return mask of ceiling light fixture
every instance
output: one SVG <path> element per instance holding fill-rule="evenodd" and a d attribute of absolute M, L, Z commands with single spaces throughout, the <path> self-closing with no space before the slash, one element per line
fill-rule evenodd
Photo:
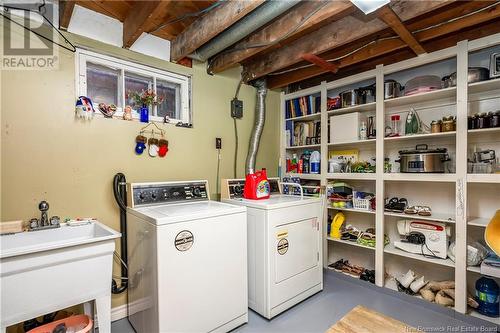
<path fill-rule="evenodd" d="M 390 0 L 350 0 L 352 3 L 367 15 L 371 13 L 384 6 L 385 5 L 390 3 Z"/>

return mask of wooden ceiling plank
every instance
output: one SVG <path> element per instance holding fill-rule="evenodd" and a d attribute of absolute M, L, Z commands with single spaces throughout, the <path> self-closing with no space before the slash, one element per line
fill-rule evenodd
<path fill-rule="evenodd" d="M 69 25 L 70 21 L 75 5 L 75 1 L 61 1 L 59 4 L 59 25 L 61 29 L 67 29 Z"/>
<path fill-rule="evenodd" d="M 213 38 L 252 11 L 264 2 L 264 0 L 240 1 L 234 0 L 225 2 L 207 13 L 188 27 L 175 38 L 171 44 L 171 56 L 172 60 L 176 61 L 192 53 L 198 48 Z"/>
<path fill-rule="evenodd" d="M 131 47 L 136 40 L 140 37 L 143 32 L 147 32 L 151 29 L 154 22 L 159 16 L 163 16 L 171 3 L 171 1 L 167 1 L 154 1 L 136 2 L 129 12 L 123 23 L 123 46 L 127 48 Z"/>
<path fill-rule="evenodd" d="M 386 5 L 379 9 L 377 12 L 378 17 L 388 25 L 414 52 L 418 55 L 426 53 L 425 49 L 421 45 L 403 23 L 397 15 L 390 7 Z"/>
<path fill-rule="evenodd" d="M 350 14 L 355 9 L 349 1 L 330 1 L 326 3 L 317 1 L 305 1 L 295 8 L 289 11 L 279 18 L 268 25 L 252 34 L 234 45 L 234 51 L 221 53 L 212 59 L 208 71 L 211 73 L 219 73 L 263 51 L 268 49 L 273 41 L 278 40 L 292 30 L 312 12 L 319 10 L 311 16 L 292 34 L 288 38 L 310 31 L 316 30 L 325 22 L 330 22 Z M 268 44 L 270 44 L 265 46 L 249 48 L 244 48 L 249 45 Z"/>
<path fill-rule="evenodd" d="M 357 39 L 365 37 L 384 29 L 386 26 L 381 20 L 376 19 L 366 22 L 354 16 L 348 16 L 340 20 L 333 22 L 318 30 L 300 38 L 295 41 L 259 58 L 244 65 L 243 77 L 245 81 L 250 81 L 270 73 L 294 64 L 300 61 L 302 55 L 308 53 L 319 54 L 329 50 L 349 43 Z M 398 7 L 393 8 L 397 15 L 403 20 L 419 16 L 437 9 L 451 2 L 452 1 L 406 1 L 408 2 L 397 3 Z"/>
<path fill-rule="evenodd" d="M 457 31 L 484 23 L 490 21 L 495 20 L 500 17 L 500 5 L 496 5 L 487 10 L 463 18 L 458 20 L 443 24 L 443 25 L 417 33 L 416 36 L 422 43 Z M 406 47 L 405 43 L 397 38 L 376 43 L 342 59 L 338 63 L 339 68 L 343 68 L 349 66 L 374 58 L 388 54 L 392 52 L 400 50 Z M 321 68 L 315 67 L 310 67 L 282 74 L 269 76 L 268 82 L 268 86 L 272 89 L 283 87 L 289 84 L 311 78 L 319 75 L 328 71 Z M 336 54 L 332 54 L 332 57 L 338 56 L 340 52 L 346 53 L 346 50 L 341 50 Z"/>

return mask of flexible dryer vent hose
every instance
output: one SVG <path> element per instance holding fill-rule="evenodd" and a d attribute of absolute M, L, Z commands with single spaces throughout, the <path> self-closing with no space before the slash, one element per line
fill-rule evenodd
<path fill-rule="evenodd" d="M 247 157 L 246 162 L 246 174 L 253 173 L 255 172 L 256 157 L 259 147 L 260 139 L 263 131 L 265 120 L 265 104 L 267 92 L 267 87 L 265 79 L 260 79 L 255 81 L 253 85 L 257 88 L 257 97 L 255 109 L 255 121 L 253 129 L 251 135 Z"/>

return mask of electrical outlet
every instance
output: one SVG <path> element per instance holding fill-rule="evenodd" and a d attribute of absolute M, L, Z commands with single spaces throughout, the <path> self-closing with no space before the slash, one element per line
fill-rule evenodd
<path fill-rule="evenodd" d="M 222 147 L 222 139 L 220 138 L 216 138 L 216 149 L 221 149 Z"/>
<path fill-rule="evenodd" d="M 232 100 L 231 101 L 231 117 L 241 119 L 243 116 L 243 101 L 235 98 Z"/>

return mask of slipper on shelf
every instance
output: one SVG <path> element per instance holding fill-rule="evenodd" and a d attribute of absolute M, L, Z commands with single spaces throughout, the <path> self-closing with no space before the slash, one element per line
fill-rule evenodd
<path fill-rule="evenodd" d="M 410 206 L 408 207 L 404 210 L 405 215 L 406 214 L 413 215 L 418 213 L 417 207 L 419 206 Z"/>
<path fill-rule="evenodd" d="M 427 206 L 421 206 L 419 210 L 418 211 L 418 215 L 423 216 L 430 216 L 432 215 L 431 210 L 431 208 Z"/>
<path fill-rule="evenodd" d="M 355 265 L 353 265 L 350 267 L 350 271 L 349 275 L 355 278 L 357 278 L 359 279 L 361 275 L 364 271 L 365 269 L 363 267 Z"/>

